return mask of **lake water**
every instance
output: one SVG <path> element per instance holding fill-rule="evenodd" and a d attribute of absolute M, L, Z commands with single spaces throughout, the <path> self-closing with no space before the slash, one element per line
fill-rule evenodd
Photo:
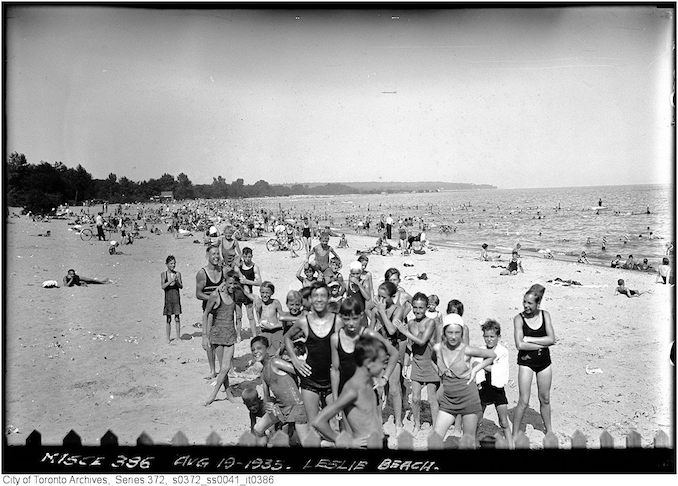
<path fill-rule="evenodd" d="M 319 215 L 321 223 L 334 214 L 333 226 L 351 233 L 345 218 L 352 215 L 371 217 L 375 229 L 380 216 L 391 214 L 396 222 L 403 217 L 420 217 L 433 228 L 427 232 L 428 240 L 438 244 L 478 249 L 484 241 L 493 249 L 506 252 L 519 241 L 524 251 L 550 250 L 560 257 L 577 254 L 584 250 L 591 259 L 606 263 L 619 252 L 625 259 L 631 253 L 636 258 L 648 258 L 655 267 L 666 251 L 666 244 L 674 239 L 673 217 L 674 211 L 673 185 L 634 185 L 535 189 L 508 189 L 478 190 L 420 193 L 270 198 L 258 199 L 255 204 L 276 211 L 281 208 L 296 216 L 310 212 Z M 443 234 L 438 230 L 443 223 L 457 229 L 455 233 Z M 601 250 L 603 236 L 607 242 L 606 251 Z M 602 198 L 602 209 L 598 210 Z"/>

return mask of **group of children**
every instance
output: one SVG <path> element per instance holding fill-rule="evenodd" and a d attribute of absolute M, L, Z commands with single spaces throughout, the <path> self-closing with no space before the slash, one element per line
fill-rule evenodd
<path fill-rule="evenodd" d="M 500 343 L 502 326 L 490 318 L 482 326 L 484 346 L 470 346 L 468 328 L 463 321 L 463 303 L 451 299 L 444 317 L 437 309 L 440 299 L 419 292 L 410 297 L 400 285 L 400 272 L 391 267 L 373 298 L 364 300 L 352 294 L 341 298 L 336 312 L 330 309 L 332 291 L 325 282 L 318 280 L 287 296 L 288 311 L 279 313 L 284 324 L 283 346 L 277 348 L 265 337 L 259 336 L 250 341 L 254 359 L 262 363 L 263 400 L 253 388 L 245 391 L 243 398 L 250 411 L 252 431 L 261 445 L 267 442 L 266 431 L 273 427 L 286 428 L 294 442 L 299 443 L 311 427 L 328 443 L 336 442 L 342 432 L 348 432 L 353 447 L 365 447 L 369 440 L 385 444 L 383 408 L 390 401 L 394 414 L 396 436 L 403 427 L 403 409 L 406 405 L 405 380 L 409 378 L 412 392 L 411 411 L 415 432 L 421 428 L 421 401 L 426 400 L 430 406 L 433 430 L 443 438 L 453 424 L 465 435 L 475 438 L 478 422 L 488 405 L 494 405 L 507 443 L 512 446 L 528 401 L 533 372 L 537 377 L 542 415 L 547 433 L 551 429 L 549 397 L 551 369 L 548 348 L 556 342 L 548 313 L 538 309 L 544 287 L 534 285 L 524 297 L 524 312 L 516 316 L 516 346 L 519 351 L 520 398 L 512 433 L 508 417 L 508 401 L 503 387 L 508 381 L 508 349 Z M 356 281 L 367 271 L 354 265 Z M 421 398 L 425 388 L 427 397 Z"/>
<path fill-rule="evenodd" d="M 403 428 L 403 408 L 407 407 L 406 380 L 411 382 L 411 414 L 415 432 L 421 428 L 422 401 L 429 402 L 432 429 L 443 438 L 454 423 L 457 430 L 475 439 L 478 422 L 488 404 L 495 406 L 507 443 L 512 444 L 528 402 L 532 373 L 536 373 L 545 430 L 550 431 L 550 359 L 547 348 L 556 342 L 548 313 L 538 309 L 544 287 L 533 285 L 523 300 L 524 312 L 515 317 L 514 324 L 519 363 L 520 398 L 512 431 L 508 420 L 507 399 L 503 388 L 508 380 L 508 350 L 500 342 L 501 328 L 498 322 L 489 318 L 482 326 L 484 346 L 470 346 L 468 329 L 463 320 L 464 305 L 458 300 L 449 300 L 445 316 L 437 310 L 440 298 L 418 292 L 411 296 L 400 286 L 400 270 L 390 267 L 375 292 L 372 275 L 367 269 L 369 258 L 363 254 L 350 264 L 347 280 L 340 274 L 341 261 L 324 233 L 296 274 L 302 288 L 290 291 L 285 298 L 286 310 L 275 297 L 275 284 L 261 280 L 258 271 L 246 275 L 242 268 L 254 269 L 251 248 L 243 248 L 240 261 L 227 265 L 218 246 L 207 246 L 207 264 L 196 275 L 196 296 L 203 301 L 202 340 L 210 365 L 209 379 L 216 379 L 206 405 L 211 404 L 223 386 L 228 400 L 234 400 L 228 380 L 236 342 L 240 341 L 238 306 L 252 305 L 259 327 L 254 327 L 250 344 L 252 356 L 262 367 L 263 397 L 253 388 L 245 389 L 241 397 L 250 411 L 251 429 L 261 445 L 267 442 L 267 431 L 273 427 L 286 429 L 295 444 L 313 428 L 326 442 L 336 442 L 346 431 L 353 447 L 365 447 L 370 440 L 385 444 L 383 409 L 389 401 L 393 411 L 396 436 Z M 168 342 L 173 314 L 179 337 L 181 306 L 178 294 L 183 285 L 173 256 L 166 258 L 167 270 L 161 274 L 161 285 L 164 290 Z M 255 296 L 251 286 L 259 286 L 259 296 Z"/>

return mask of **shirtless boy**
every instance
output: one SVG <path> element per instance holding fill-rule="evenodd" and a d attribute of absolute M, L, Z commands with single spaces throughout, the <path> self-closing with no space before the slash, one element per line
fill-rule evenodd
<path fill-rule="evenodd" d="M 320 237 L 320 243 L 313 248 L 310 255 L 315 255 L 315 261 L 314 268 L 320 273 L 322 273 L 327 282 L 334 273 L 330 266 L 330 254 L 337 258 L 341 265 L 341 259 L 334 249 L 328 244 L 330 238 L 328 232 L 323 232 Z"/>
<path fill-rule="evenodd" d="M 386 365 L 387 353 L 383 342 L 372 336 L 363 335 L 356 341 L 354 355 L 357 367 L 354 374 L 346 383 L 336 402 L 329 405 L 320 412 L 311 422 L 313 427 L 325 438 L 330 441 L 335 442 L 339 434 L 330 427 L 329 421 L 339 412 L 343 413 L 353 433 L 352 447 L 365 448 L 367 444 L 367 438 L 375 432 L 383 439 L 384 435 L 381 413 L 374 387 L 374 379 L 380 377 L 383 373 Z"/>
<path fill-rule="evenodd" d="M 253 299 L 255 312 L 257 316 L 261 330 L 261 334 L 267 338 L 270 346 L 269 353 L 276 354 L 279 350 L 281 346 L 283 333 L 283 326 L 279 319 L 280 314 L 283 312 L 281 304 L 278 300 L 273 298 L 275 287 L 270 281 L 263 281 L 260 287 L 260 298 Z M 252 294 L 245 293 L 248 297 Z"/>

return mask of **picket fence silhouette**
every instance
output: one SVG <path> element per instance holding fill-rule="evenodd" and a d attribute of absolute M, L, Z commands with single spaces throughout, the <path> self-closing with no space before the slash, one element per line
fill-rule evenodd
<path fill-rule="evenodd" d="M 487 436 L 478 441 L 473 437 L 465 435 L 460 438 L 452 436 L 444 440 L 435 432 L 431 432 L 427 438 L 426 446 L 416 448 L 424 450 L 489 448 L 508 449 L 508 445 L 502 431 L 492 436 Z M 213 430 L 205 440 L 204 444 L 193 444 L 211 446 L 235 445 L 245 447 L 257 447 L 257 437 L 249 431 L 243 433 L 235 444 L 223 444 L 221 437 Z M 156 442 L 143 431 L 136 440 L 136 446 L 168 445 L 173 446 L 191 446 L 186 435 L 179 430 L 169 443 Z M 570 438 L 570 448 L 576 449 L 597 448 L 589 446 L 589 439 L 578 429 Z M 407 431 L 402 431 L 397 438 L 397 450 L 414 450 L 414 436 Z M 285 432 L 278 430 L 268 441 L 269 447 L 289 447 L 289 437 Z M 631 430 L 625 437 L 624 448 L 642 448 L 642 437 L 637 431 Z M 651 448 L 671 448 L 669 436 L 661 430 L 655 434 Z M 320 447 L 321 437 L 312 429 L 302 440 L 302 447 L 315 448 Z M 83 447 L 81 437 L 72 429 L 63 439 L 62 445 L 66 447 Z M 557 436 L 551 432 L 544 436 L 542 445 L 544 449 L 558 449 L 562 446 Z M 599 449 L 620 447 L 606 430 L 599 435 Z M 100 439 L 99 446 L 119 446 L 118 437 L 109 429 Z M 42 446 L 42 435 L 35 429 L 27 438 L 25 444 L 28 447 Z M 351 435 L 343 431 L 336 440 L 336 447 L 346 449 L 351 447 Z M 515 442 L 515 449 L 528 449 L 532 446 L 527 436 L 521 431 Z M 367 448 L 378 449 L 382 447 L 382 440 L 376 433 L 367 438 Z"/>

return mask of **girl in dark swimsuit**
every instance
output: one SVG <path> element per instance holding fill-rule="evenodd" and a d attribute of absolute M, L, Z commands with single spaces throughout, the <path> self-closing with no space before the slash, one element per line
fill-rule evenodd
<path fill-rule="evenodd" d="M 549 312 L 539 309 L 545 288 L 538 284 L 534 284 L 525 294 L 523 300 L 523 312 L 514 317 L 514 334 L 515 344 L 518 351 L 518 366 L 519 401 L 515 411 L 513 423 L 513 435 L 514 441 L 520 431 L 521 424 L 525 410 L 528 406 L 533 375 L 537 376 L 538 395 L 540 403 L 540 411 L 544 424 L 546 434 L 552 431 L 551 422 L 550 391 L 552 379 L 552 373 L 549 347 L 555 344 L 556 340 Z"/>

